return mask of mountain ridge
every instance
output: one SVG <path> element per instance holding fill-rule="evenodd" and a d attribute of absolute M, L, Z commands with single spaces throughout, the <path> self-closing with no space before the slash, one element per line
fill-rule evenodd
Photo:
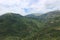
<path fill-rule="evenodd" d="M 60 40 L 60 11 L 51 11 L 53 12 L 49 12 L 45 14 L 39 16 L 35 18 L 36 17 L 30 17 L 22 16 L 18 14 L 12 13 L 11 14 L 9 13 L 5 14 L 0 16 L 0 40 Z M 46 21 L 46 22 L 45 23 L 45 21 Z"/>

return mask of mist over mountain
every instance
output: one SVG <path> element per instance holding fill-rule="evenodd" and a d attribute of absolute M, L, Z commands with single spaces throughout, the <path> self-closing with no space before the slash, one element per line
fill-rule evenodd
<path fill-rule="evenodd" d="M 33 17 L 34 18 L 34 17 L 40 19 L 42 18 L 42 19 L 49 19 L 49 18 L 54 18 L 54 17 L 57 17 L 60 16 L 60 10 L 51 11 L 43 14 L 38 14 L 37 12 L 36 15 L 34 14 L 27 15 L 27 17 Z M 37 16 L 36 16 L 37 15 Z"/>

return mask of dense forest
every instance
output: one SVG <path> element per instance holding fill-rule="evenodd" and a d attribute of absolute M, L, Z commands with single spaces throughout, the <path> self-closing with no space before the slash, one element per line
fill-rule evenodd
<path fill-rule="evenodd" d="M 38 16 L 30 14 L 25 16 L 19 15 L 21 14 L 11 13 L 6 13 L 0 16 L 0 40 L 60 40 L 60 11 L 56 10 L 57 11 L 53 11 L 43 14 L 42 14 Z"/>

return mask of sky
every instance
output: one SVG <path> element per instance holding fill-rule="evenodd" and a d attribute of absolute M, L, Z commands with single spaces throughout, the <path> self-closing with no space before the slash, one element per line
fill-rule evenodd
<path fill-rule="evenodd" d="M 5 13 L 10 12 L 17 13 L 23 15 L 27 15 L 33 13 L 43 13 L 55 10 L 60 10 L 60 0 L 0 0 L 0 15 L 4 14 Z"/>

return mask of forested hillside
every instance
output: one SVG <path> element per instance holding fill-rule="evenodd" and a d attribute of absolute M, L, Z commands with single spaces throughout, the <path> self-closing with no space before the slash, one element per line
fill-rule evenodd
<path fill-rule="evenodd" d="M 36 16 L 36 18 L 34 17 L 23 16 L 18 14 L 12 13 L 7 13 L 3 15 L 0 16 L 0 40 L 60 40 L 60 11 L 51 11 L 53 12 L 49 12 L 45 14 L 39 15 L 41 16 Z"/>

